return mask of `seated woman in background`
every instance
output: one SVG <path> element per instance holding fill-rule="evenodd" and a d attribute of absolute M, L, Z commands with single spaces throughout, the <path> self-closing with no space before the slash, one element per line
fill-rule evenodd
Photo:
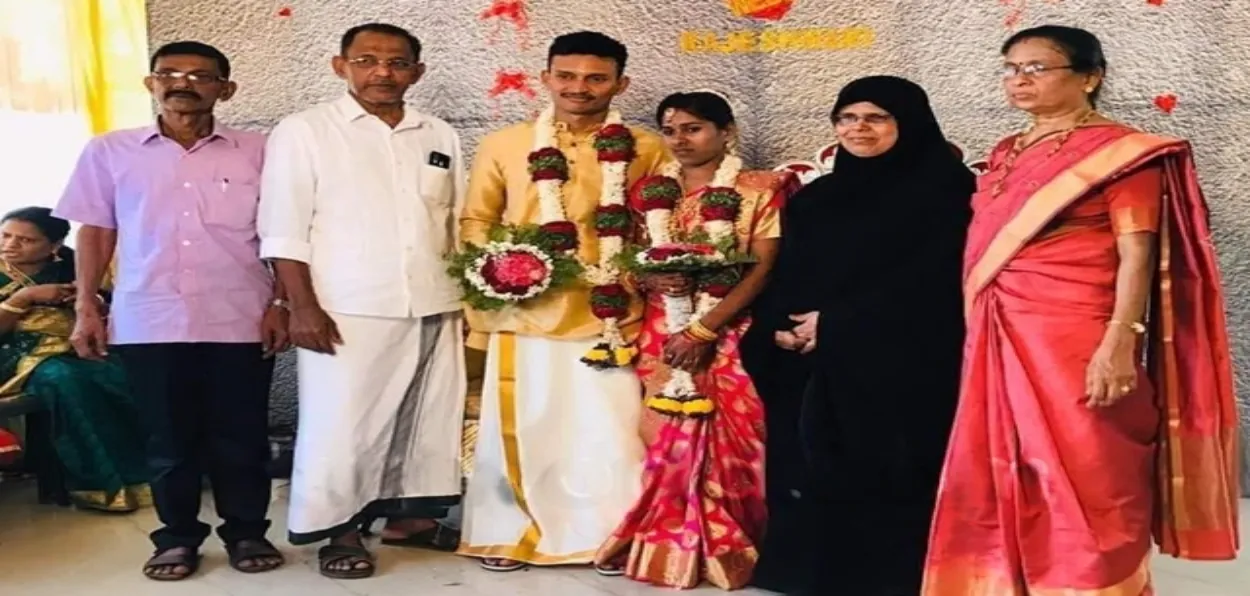
<path fill-rule="evenodd" d="M 147 484 L 150 478 L 144 455 L 145 441 L 141 415 L 129 395 L 121 365 L 113 359 L 97 362 L 77 358 L 68 340 L 74 324 L 74 270 L 72 250 L 61 246 L 71 227 L 67 221 L 53 216 L 48 208 L 28 207 L 10 212 L 0 220 L 0 397 L 23 393 L 35 398 L 52 414 L 53 444 L 63 469 L 69 494 L 78 507 L 110 511 L 132 511 L 151 502 Z"/>
<path fill-rule="evenodd" d="M 731 107 L 723 97 L 710 91 L 672 94 L 659 105 L 656 119 L 666 144 L 677 160 L 664 169 L 669 187 L 680 185 L 671 213 L 671 229 L 687 236 L 707 227 L 705 217 L 715 215 L 703 198 L 736 193 L 740 200 L 733 220 L 724 227 L 739 251 L 755 256 L 755 261 L 739 279 L 724 280 L 718 304 L 701 297 L 685 332 L 668 333 L 666 304 L 706 295 L 706 279 L 693 280 L 681 274 L 647 275 L 641 279 L 647 302 L 639 341 L 640 356 L 636 368 L 648 396 L 656 397 L 678 368 L 690 373 L 707 409 L 694 413 L 673 411 L 666 400 L 651 399 L 643 415 L 643 435 L 648 447 L 641 497 L 598 554 L 599 571 L 667 587 L 692 588 L 704 580 L 724 589 L 742 588 L 751 577 L 766 521 L 764 489 L 764 411 L 758 395 L 742 367 L 738 345 L 751 322 L 745 311 L 767 281 L 779 240 L 781 207 L 798 182 L 788 174 L 746 170 L 732 149 L 737 131 Z M 642 179 L 631 193 L 630 203 L 640 221 L 655 219 L 642 214 L 649 185 L 663 178 Z"/>

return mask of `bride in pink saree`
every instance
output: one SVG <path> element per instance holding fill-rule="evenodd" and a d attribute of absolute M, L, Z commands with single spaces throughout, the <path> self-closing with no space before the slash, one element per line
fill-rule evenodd
<path fill-rule="evenodd" d="M 1223 299 L 1204 198 L 1197 182 L 1190 147 L 1186 141 L 1143 133 L 1099 116 L 1093 107 L 1106 65 L 1098 39 L 1084 30 L 1050 26 L 1020 32 L 1004 45 L 1006 90 L 1014 105 L 1035 115 L 1035 127 L 1001 142 L 990 156 L 990 172 L 979 179 L 965 261 L 965 298 L 968 322 L 962 392 L 932 527 L 923 592 L 924 596 L 1140 596 L 1153 594 L 1149 569 L 1153 538 L 1164 553 L 1189 560 L 1233 559 L 1237 549 L 1237 427 Z"/>
<path fill-rule="evenodd" d="M 794 176 L 740 169 L 741 160 L 730 152 L 736 127 L 729 103 L 716 93 L 698 92 L 669 95 L 657 109 L 657 124 L 681 167 L 664 172 L 681 191 L 671 211 L 671 230 L 687 234 L 700 229 L 709 213 L 705 195 L 732 190 L 741 198 L 730 234 L 738 250 L 751 253 L 757 259 L 716 305 L 704 314 L 697 310 L 686 332 L 668 333 L 665 296 L 687 296 L 697 287 L 683 274 L 648 274 L 639 279 L 647 297 L 636 368 L 649 398 L 641 432 L 648 446 L 641 496 L 597 554 L 597 571 L 661 586 L 688 589 L 706 581 L 727 591 L 744 587 L 752 576 L 767 518 L 764 490 L 764 414 L 762 401 L 742 365 L 739 343 L 752 321 L 745 311 L 765 285 L 779 246 L 781 205 L 798 185 Z M 712 409 L 691 416 L 668 410 L 657 397 L 677 370 L 691 371 L 695 387 Z M 649 178 L 631 190 L 630 207 L 642 222 Z"/>

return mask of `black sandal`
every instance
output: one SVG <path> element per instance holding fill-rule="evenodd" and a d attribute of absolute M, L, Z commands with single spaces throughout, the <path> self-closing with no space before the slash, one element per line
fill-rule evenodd
<path fill-rule="evenodd" d="M 142 570 L 145 577 L 157 581 L 179 581 L 187 579 L 197 572 L 200 562 L 200 553 L 195 550 L 177 553 L 172 552 L 180 547 L 175 547 L 158 551 L 150 558 L 145 563 Z M 183 573 L 172 573 L 173 568 L 184 567 L 188 570 Z M 156 573 L 163 570 L 169 570 L 171 573 Z"/>
<path fill-rule="evenodd" d="M 376 570 L 373 554 L 361 545 L 343 545 L 332 544 L 321 547 L 318 552 L 320 575 L 333 579 L 361 579 L 371 577 Z M 332 567 L 337 563 L 347 562 L 351 563 L 345 570 Z M 357 567 L 362 563 L 367 565 L 362 568 Z"/>
<path fill-rule="evenodd" d="M 225 546 L 228 555 L 229 565 L 235 570 L 244 573 L 261 573 L 275 570 L 284 565 L 285 559 L 281 552 L 266 538 L 240 540 Z M 276 563 L 260 563 L 265 559 L 277 559 Z M 241 563 L 251 560 L 253 565 L 245 567 Z"/>
<path fill-rule="evenodd" d="M 457 531 L 439 524 L 431 528 L 402 538 L 384 538 L 380 541 L 383 545 L 400 547 L 425 549 L 443 552 L 455 552 L 459 546 L 461 534 Z"/>

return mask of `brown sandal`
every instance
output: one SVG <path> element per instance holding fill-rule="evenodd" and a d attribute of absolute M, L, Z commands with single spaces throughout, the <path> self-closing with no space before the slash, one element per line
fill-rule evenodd
<path fill-rule="evenodd" d="M 145 577 L 157 581 L 180 581 L 191 577 L 198 569 L 200 562 L 200 554 L 195 550 L 184 547 L 175 547 L 156 552 L 144 565 L 142 570 Z M 188 570 L 177 574 L 172 571 L 180 566 Z"/>
<path fill-rule="evenodd" d="M 247 539 L 228 544 L 225 547 L 228 555 L 229 565 L 237 571 L 244 573 L 260 573 L 274 570 L 284 565 L 285 559 L 279 550 L 265 538 L 259 539 Z M 254 563 L 250 566 L 241 565 L 246 561 Z M 276 562 L 270 563 L 265 560 L 274 558 Z"/>
<path fill-rule="evenodd" d="M 318 552 L 320 575 L 333 579 L 361 579 L 370 577 L 377 571 L 373 555 L 364 546 L 331 544 L 320 548 Z M 348 568 L 344 569 L 334 567 L 336 563 L 349 562 Z M 364 562 L 365 567 L 358 567 Z"/>

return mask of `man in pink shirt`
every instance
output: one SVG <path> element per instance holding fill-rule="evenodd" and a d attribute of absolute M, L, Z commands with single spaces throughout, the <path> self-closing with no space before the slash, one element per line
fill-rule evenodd
<path fill-rule="evenodd" d="M 219 50 L 198 42 L 174 42 L 157 50 L 145 84 L 160 107 L 154 126 L 111 132 L 91 140 L 85 148 L 55 214 L 82 224 L 77 243 L 77 323 L 71 340 L 81 357 L 100 359 L 113 349 L 122 357 L 134 397 L 148 417 L 148 460 L 156 475 L 150 486 L 162 527 L 151 534 L 156 551 L 142 571 L 154 580 L 185 580 L 199 567 L 199 549 L 212 528 L 199 521 L 203 474 L 210 476 L 217 512 L 224 522 L 218 530 L 235 569 L 250 573 L 276 569 L 284 558 L 266 538 L 270 482 L 265 466 L 268 459 L 267 411 L 274 352 L 285 347 L 286 313 L 270 272 L 258 257 L 259 241 L 255 225 L 265 138 L 261 134 L 229 129 L 213 119 L 214 105 L 235 95 L 228 59 Z M 117 249 L 117 274 L 108 324 L 95 295 Z"/>

